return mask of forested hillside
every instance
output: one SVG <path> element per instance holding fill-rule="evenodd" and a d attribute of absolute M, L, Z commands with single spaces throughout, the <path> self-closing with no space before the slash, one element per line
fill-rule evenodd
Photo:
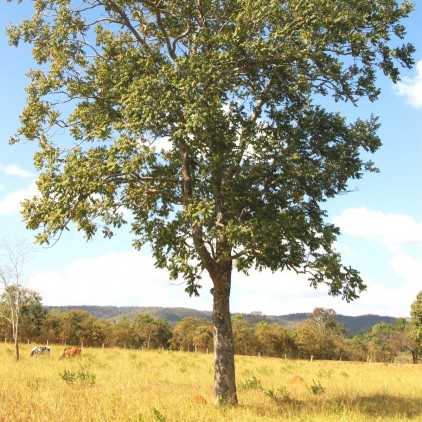
<path fill-rule="evenodd" d="M 146 307 L 89 306 L 44 306 L 47 311 L 55 310 L 65 312 L 72 310 L 79 310 L 86 311 L 96 318 L 111 319 L 116 319 L 123 316 L 132 318 L 139 314 L 148 314 L 155 317 L 164 319 L 173 325 L 187 317 L 203 318 L 211 320 L 212 316 L 210 311 L 203 311 L 186 308 Z M 394 322 L 396 318 L 388 316 L 370 315 L 353 316 L 335 315 L 334 319 L 345 326 L 347 335 L 352 336 L 356 335 L 360 331 L 371 329 L 374 325 L 381 322 L 390 323 Z M 289 328 L 295 328 L 300 322 L 309 318 L 310 313 L 298 313 L 274 316 L 275 315 L 266 315 L 256 312 L 251 314 L 242 314 L 245 320 L 253 324 L 263 321 L 280 324 Z"/>

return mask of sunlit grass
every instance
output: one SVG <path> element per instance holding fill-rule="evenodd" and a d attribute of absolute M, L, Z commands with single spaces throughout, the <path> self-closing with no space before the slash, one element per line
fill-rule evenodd
<path fill-rule="evenodd" d="M 114 349 L 96 349 L 84 348 L 82 359 L 57 360 L 63 347 L 51 345 L 52 353 L 50 357 L 30 358 L 31 346 L 21 345 L 21 361 L 15 363 L 12 346 L 3 344 L 0 348 L 0 421 L 221 421 L 392 421 L 409 420 L 422 421 L 422 365 L 409 365 L 316 361 L 294 361 L 271 358 L 236 356 L 236 366 L 239 406 L 235 408 L 216 409 L 213 403 L 213 355 L 166 351 L 141 351 Z"/>

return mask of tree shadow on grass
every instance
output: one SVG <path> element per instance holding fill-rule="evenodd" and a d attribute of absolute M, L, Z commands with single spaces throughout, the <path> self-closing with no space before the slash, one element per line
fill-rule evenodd
<path fill-rule="evenodd" d="M 320 411 L 321 414 L 342 415 L 346 412 L 350 414 L 361 414 L 365 419 L 370 418 L 392 418 L 422 421 L 422 398 L 415 398 L 401 397 L 385 394 L 376 394 L 369 396 L 360 396 L 356 397 L 338 396 L 332 399 L 325 400 L 297 400 L 288 398 L 272 400 L 276 407 L 274 416 L 279 416 L 287 413 L 291 413 L 296 415 L 307 414 L 310 410 L 316 416 Z M 260 406 L 254 406 L 255 413 L 268 416 L 271 412 L 263 401 Z"/>
<path fill-rule="evenodd" d="M 344 402 L 349 408 L 366 415 L 373 417 L 393 417 L 418 418 L 418 420 L 422 420 L 422 397 L 416 398 L 401 397 L 385 394 L 373 394 L 375 395 L 357 397 L 350 400 L 344 397 Z"/>

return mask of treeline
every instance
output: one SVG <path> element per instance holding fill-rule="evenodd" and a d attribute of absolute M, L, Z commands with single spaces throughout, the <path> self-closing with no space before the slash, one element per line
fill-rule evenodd
<path fill-rule="evenodd" d="M 378 323 L 371 328 L 352 337 L 347 336 L 344 325 L 335 320 L 335 312 L 329 309 L 318 308 L 295 328 L 290 328 L 274 322 L 262 321 L 253 324 L 242 315 L 234 315 L 232 319 L 235 353 L 245 355 L 256 355 L 287 358 L 342 360 L 393 362 L 402 352 L 407 352 L 417 362 L 415 347 L 409 334 L 410 322 L 404 319 L 397 319 L 392 323 Z M 165 319 L 146 314 L 138 314 L 132 318 L 120 317 L 114 320 L 98 318 L 85 311 L 71 310 L 64 312 L 55 310 L 48 312 L 41 307 L 28 307 L 22 309 L 19 338 L 21 342 L 80 345 L 94 347 L 118 347 L 138 349 L 168 349 L 186 351 L 212 352 L 213 348 L 213 334 L 211 321 L 205 318 L 193 317 L 185 317 L 173 326 Z M 9 323 L 0 321 L 0 332 L 7 341 L 12 335 Z"/>
<path fill-rule="evenodd" d="M 164 319 L 172 325 L 174 325 L 187 317 L 194 317 L 212 320 L 212 312 L 180 307 L 166 307 L 112 306 L 95 306 L 85 305 L 83 306 L 45 306 L 46 311 L 58 311 L 65 312 L 73 310 L 80 310 L 87 311 L 96 318 L 113 319 L 117 319 L 124 316 L 131 319 L 135 317 L 139 314 L 148 314 L 154 317 Z M 362 331 L 371 329 L 376 324 L 383 322 L 391 323 L 398 319 L 390 316 L 370 315 L 350 316 L 335 314 L 334 319 L 345 326 L 347 336 L 353 336 Z M 265 315 L 260 312 L 255 312 L 248 314 L 242 314 L 243 318 L 245 319 L 252 325 L 263 321 L 272 323 L 276 323 L 289 328 L 295 328 L 305 320 L 309 318 L 309 313 L 298 313 L 282 315 Z"/>

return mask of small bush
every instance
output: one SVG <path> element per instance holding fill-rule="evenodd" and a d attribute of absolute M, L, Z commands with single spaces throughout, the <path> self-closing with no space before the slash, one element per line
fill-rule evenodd
<path fill-rule="evenodd" d="M 283 400 L 289 400 L 290 398 L 288 391 L 286 387 L 283 386 L 276 389 L 263 390 L 266 395 L 272 399 L 276 401 Z"/>
<path fill-rule="evenodd" d="M 254 376 L 252 378 L 247 380 L 242 383 L 238 384 L 241 389 L 248 390 L 257 390 L 262 389 L 261 381 Z"/>
<path fill-rule="evenodd" d="M 151 409 L 154 415 L 156 421 L 161 422 L 165 422 L 166 419 L 165 418 L 161 413 L 156 407 L 152 406 L 152 408 Z"/>
<path fill-rule="evenodd" d="M 59 373 L 59 376 L 68 384 L 72 384 L 76 381 L 80 381 L 82 383 L 91 385 L 95 384 L 96 375 L 87 371 L 85 372 L 81 371 L 77 372 L 67 371 L 69 370 L 64 370 L 63 373 Z"/>
<path fill-rule="evenodd" d="M 317 382 L 316 383 L 314 379 L 313 381 L 312 379 L 313 383 L 309 388 L 310 392 L 314 395 L 319 395 L 324 393 L 325 392 L 325 388 L 321 385 L 319 381 Z"/>

